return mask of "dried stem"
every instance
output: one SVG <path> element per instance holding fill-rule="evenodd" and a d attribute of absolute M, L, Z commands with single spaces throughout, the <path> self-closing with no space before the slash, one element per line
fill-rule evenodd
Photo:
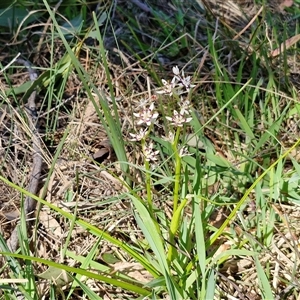
<path fill-rule="evenodd" d="M 37 92 L 33 91 L 29 97 L 27 102 L 26 109 L 27 114 L 30 127 L 32 142 L 32 162 L 33 162 L 28 189 L 29 192 L 36 195 L 38 191 L 38 187 L 40 180 L 42 167 L 42 163 L 41 142 L 38 130 L 37 120 L 36 103 L 36 98 Z M 17 226 L 16 226 L 7 242 L 8 246 L 12 252 L 16 252 L 19 243 L 18 239 L 17 230 Z M 24 212 L 26 216 L 33 213 L 36 207 L 36 201 L 30 197 L 26 196 L 24 204 Z M 25 66 L 29 72 L 30 78 L 32 82 L 36 80 L 38 76 L 37 72 L 33 69 L 28 61 L 21 59 L 17 59 L 17 61 Z"/>

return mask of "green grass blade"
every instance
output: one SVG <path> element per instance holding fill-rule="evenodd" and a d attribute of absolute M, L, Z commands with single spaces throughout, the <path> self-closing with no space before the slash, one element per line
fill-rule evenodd
<path fill-rule="evenodd" d="M 90 100 L 92 101 L 98 116 L 106 130 L 108 136 L 116 153 L 118 159 L 121 166 L 121 168 L 126 175 L 128 172 L 128 164 L 126 164 L 127 160 L 124 144 L 123 138 L 121 132 L 120 124 L 118 118 L 118 114 L 114 117 L 111 112 L 109 107 L 108 102 L 104 93 L 99 91 L 92 82 L 91 78 L 85 71 L 76 57 L 74 52 L 78 51 L 76 49 L 72 50 L 64 36 L 51 9 L 48 4 L 47 1 L 43 0 L 44 3 L 51 17 L 57 31 L 63 43 L 67 50 L 69 56 L 83 84 L 84 88 L 88 95 Z M 98 104 L 92 94 L 91 89 L 96 93 L 99 100 Z M 99 107 L 99 103 L 104 113 L 104 119 Z"/>
<path fill-rule="evenodd" d="M 126 282 L 117 280 L 110 277 L 111 276 L 106 276 L 94 273 L 80 268 L 70 267 L 70 266 L 54 262 L 50 260 L 43 259 L 36 257 L 29 256 L 18 254 L 6 252 L 0 252 L 1 255 L 9 257 L 13 257 L 25 260 L 37 262 L 59 269 L 63 270 L 67 272 L 78 274 L 110 284 L 117 287 L 123 288 L 123 289 L 137 293 L 141 295 L 148 296 L 150 292 L 146 289 L 130 284 Z"/>
<path fill-rule="evenodd" d="M 121 248 L 122 249 L 139 262 L 155 277 L 158 277 L 160 273 L 150 264 L 145 257 L 134 250 L 128 245 L 114 238 L 107 233 L 92 225 L 87 222 L 80 219 L 76 219 L 76 224 L 86 229 L 93 234 L 97 236 L 101 237 L 111 243 Z M 70 220 L 73 220 L 73 215 L 44 200 L 32 194 L 20 187 L 12 183 L 8 180 L 2 176 L 0 176 L 0 180 L 22 193 L 29 196 L 35 200 L 47 206 Z"/>
<path fill-rule="evenodd" d="M 170 295 L 171 299 L 181 299 L 182 296 L 178 287 L 172 279 L 172 276 L 170 272 L 167 260 L 167 256 L 163 245 L 163 241 L 160 234 L 157 230 L 157 224 L 154 222 L 145 206 L 138 200 L 134 197 L 131 198 L 134 204 L 138 213 L 136 217 L 137 222 L 144 234 L 146 239 L 149 243 L 151 248 L 155 254 L 156 258 L 159 262 L 161 270 L 160 270 L 164 276 L 168 291 Z"/>

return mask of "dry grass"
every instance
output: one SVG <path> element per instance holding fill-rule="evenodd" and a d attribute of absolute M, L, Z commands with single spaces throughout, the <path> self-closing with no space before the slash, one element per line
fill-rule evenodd
<path fill-rule="evenodd" d="M 44 162 L 40 196 L 49 202 L 102 229 L 120 240 L 133 246 L 143 242 L 144 237 L 135 220 L 131 203 L 126 194 L 128 190 L 122 183 L 124 178 L 115 154 L 102 124 L 75 71 L 72 71 L 64 85 L 58 81 L 52 95 L 63 86 L 64 90 L 60 92 L 61 100 L 69 99 L 65 106 L 54 100 L 51 108 L 46 100 L 51 96 L 45 89 L 40 92 L 41 137 L 43 141 L 43 152 Z M 127 41 L 130 32 L 118 10 L 112 22 L 112 27 L 116 35 L 114 40 L 106 39 L 109 51 L 107 59 L 114 90 L 109 90 L 106 69 L 97 56 L 97 47 L 82 46 L 79 60 L 99 90 L 104 91 L 109 100 L 112 91 L 115 96 L 129 163 L 136 165 L 142 163 L 143 157 L 137 146 L 129 141 L 129 133 L 134 131 L 133 112 L 137 111 L 143 98 L 154 96 L 160 79 L 170 77 L 173 64 L 185 68 L 187 74 L 194 76 L 196 86 L 193 96 L 194 108 L 201 113 L 201 124 L 206 124 L 220 109 L 214 85 L 215 71 L 212 66 L 216 67 L 212 53 L 204 45 L 208 38 L 202 30 L 208 22 L 200 13 L 187 10 L 190 20 L 200 19 L 194 38 L 186 33 L 179 37 L 194 47 L 187 49 L 183 46 L 177 54 L 166 55 L 177 45 L 177 40 L 161 45 L 159 40 L 147 35 L 156 33 L 152 27 L 148 34 L 145 28 L 151 25 L 152 19 L 136 8 L 139 13 L 136 17 L 141 27 L 141 39 L 146 45 L 149 38 L 152 42 L 148 50 L 143 52 L 134 41 L 129 47 L 120 46 L 121 40 Z M 298 205 L 290 201 L 283 203 L 270 198 L 265 201 L 272 209 L 269 215 L 267 210 L 260 213 L 265 215 L 261 222 L 274 222 L 274 236 L 268 245 L 264 244 L 268 231 L 263 237 L 259 226 L 264 228 L 265 224 L 255 223 L 259 208 L 255 202 L 257 189 L 249 197 L 253 201 L 237 213 L 237 219 L 225 228 L 225 233 L 209 251 L 217 251 L 214 255 L 244 243 L 252 251 L 257 250 L 260 254 L 258 258 L 263 269 L 268 270 L 270 284 L 277 299 L 299 299 L 300 282 L 297 277 L 299 270 L 299 220 L 300 214 Z M 95 237 L 69 220 L 45 207 L 39 206 L 36 214 L 38 218 L 34 227 L 33 255 L 76 267 L 78 263 L 70 255 L 61 257 L 61 252 L 65 247 L 76 256 L 86 256 L 96 242 Z M 22 114 L 24 107 L 20 96 L 6 98 L 6 105 L 1 105 L 0 118 L 1 175 L 20 186 L 26 188 L 31 167 L 30 135 Z M 217 288 L 221 299 L 262 299 L 254 256 L 243 258 L 233 255 L 219 266 Z M 238 167 L 248 156 L 247 133 L 240 131 L 238 121 L 225 113 L 204 127 L 205 136 L 213 146 L 218 156 Z M 102 242 L 95 259 L 107 265 L 110 275 L 120 271 L 140 282 L 148 282 L 153 278 L 129 256 L 107 242 Z M 0 182 L 0 223 L 1 233 L 6 240 L 17 223 L 15 218 L 20 216 L 20 192 Z M 216 43 L 220 43 L 218 58 L 232 81 L 241 85 L 251 75 L 245 71 L 238 83 L 237 77 L 239 59 L 228 51 L 231 44 L 221 38 L 222 30 Z M 202 188 L 207 191 L 203 197 L 213 200 L 221 190 L 228 199 L 239 199 L 251 183 L 244 181 L 244 187 L 220 179 Z M 299 127 L 298 115 L 293 114 L 280 123 L 281 128 L 276 137 L 284 147 L 288 147 L 298 139 Z M 105 299 L 122 299 L 137 296 L 129 292 L 90 279 L 86 284 Z M 278 145 L 272 141 L 264 145 L 264 151 L 251 157 L 258 166 L 251 174 L 261 174 L 267 166 L 264 159 L 267 153 L 269 164 L 279 156 Z M 278 112 L 268 111 L 275 121 L 286 106 L 296 107 L 291 101 L 299 100 L 299 94 L 292 96 L 285 86 L 273 92 L 281 107 Z M 42 54 L 52 49 L 51 41 L 45 41 L 40 52 L 30 56 L 37 67 L 51 69 L 62 56 L 54 54 L 54 62 Z M 13 70 L 9 77 L 1 76 L 1 90 L 3 94 L 9 88 L 8 84 L 18 86 L 27 81 L 26 72 L 21 68 Z M 154 188 L 155 204 L 170 214 L 169 200 L 172 196 L 172 188 L 167 186 Z M 210 217 L 210 225 L 219 228 L 235 206 L 226 204 L 227 209 L 217 209 Z M 138 168 L 131 168 L 130 178 L 137 193 L 144 195 L 143 172 Z M 46 300 L 50 287 L 40 279 L 40 287 Z M 43 272 L 48 268 L 38 263 L 34 265 L 37 275 Z M 171 16 L 174 10 L 163 2 L 163 13 Z M 83 299 L 80 291 L 74 291 L 71 299 Z M 290 158 L 284 167 L 287 173 L 293 168 Z M 170 103 L 161 103 L 161 110 L 170 110 Z M 294 59 L 292 74 L 298 74 L 299 70 Z M 107 253 L 116 258 L 111 264 L 106 257 Z M 265 95 L 269 88 L 266 84 L 262 89 L 261 95 Z M 66 294 L 70 286 L 66 285 L 60 289 Z M 298 159 L 298 153 L 294 150 L 292 157 Z M 120 9 L 127 10 L 126 4 L 122 3 Z M 159 49 L 160 57 L 151 49 Z M 47 179 L 48 171 L 53 168 L 51 176 Z M 262 119 L 261 126 L 262 131 L 266 123 Z M 239 135 L 239 144 L 233 142 Z M 161 128 L 162 124 L 156 129 L 159 135 Z M 147 54 L 146 58 L 140 59 L 134 53 L 141 57 Z M 245 158 L 235 153 L 245 153 Z M 118 41 L 120 47 L 111 44 Z M 188 216 L 191 206 L 185 210 Z M 244 65 L 253 63 L 246 60 Z M 58 158 L 53 159 L 58 150 Z"/>

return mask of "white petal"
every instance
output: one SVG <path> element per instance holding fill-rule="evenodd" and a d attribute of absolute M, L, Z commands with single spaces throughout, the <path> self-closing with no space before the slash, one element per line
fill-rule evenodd
<path fill-rule="evenodd" d="M 149 108 L 149 109 L 151 112 L 154 108 L 154 103 L 152 102 Z"/>
<path fill-rule="evenodd" d="M 174 66 L 172 69 L 172 70 L 175 75 L 179 75 L 180 72 L 178 66 Z"/>
<path fill-rule="evenodd" d="M 164 86 L 169 85 L 169 84 L 166 80 L 162 79 L 162 82 Z"/>

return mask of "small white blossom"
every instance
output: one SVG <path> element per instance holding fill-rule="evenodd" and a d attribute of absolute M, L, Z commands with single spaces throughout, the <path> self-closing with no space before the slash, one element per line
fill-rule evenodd
<path fill-rule="evenodd" d="M 172 69 L 174 76 L 170 83 L 163 79 L 162 78 L 162 82 L 164 86 L 162 90 L 157 91 L 158 94 L 165 94 L 171 96 L 175 93 L 178 95 L 180 95 L 184 93 L 189 92 L 192 87 L 195 87 L 195 85 L 191 84 L 191 76 L 189 76 L 185 77 L 184 71 L 181 72 L 181 76 L 178 66 L 174 66 Z M 186 89 L 183 92 L 182 88 Z"/>
<path fill-rule="evenodd" d="M 188 152 L 187 147 L 181 147 L 179 151 L 179 155 L 180 157 L 192 155 L 192 154 Z"/>
<path fill-rule="evenodd" d="M 154 152 L 153 146 L 153 142 L 150 142 L 146 147 L 145 145 L 144 152 L 144 153 L 146 161 L 152 161 L 154 162 L 158 160 L 157 156 L 159 152 L 159 150 L 155 151 Z"/>
<path fill-rule="evenodd" d="M 185 87 L 186 91 L 189 92 L 192 87 L 195 87 L 195 85 L 191 84 L 191 76 L 187 76 L 186 78 L 183 70 L 180 77 L 180 72 L 178 66 L 175 67 L 173 67 L 173 72 L 175 76 L 174 75 L 175 80 L 179 82 L 178 85 L 178 87 Z"/>
<path fill-rule="evenodd" d="M 185 87 L 187 92 L 189 92 L 191 88 L 195 87 L 196 85 L 191 84 L 191 76 L 189 76 L 185 78 L 183 77 L 181 80 L 181 84 Z"/>
<path fill-rule="evenodd" d="M 179 75 L 180 73 L 178 66 L 174 66 L 172 69 L 172 70 L 174 74 L 175 75 Z"/>
<path fill-rule="evenodd" d="M 172 144 L 174 142 L 175 136 L 174 132 L 170 131 L 168 135 L 168 136 L 163 137 L 163 141 L 164 140 L 171 143 Z"/>
<path fill-rule="evenodd" d="M 186 110 L 188 109 L 184 107 L 181 107 L 180 112 L 179 114 L 183 116 L 188 115 L 190 115 L 190 110 Z M 193 119 L 191 118 L 186 118 L 186 120 L 189 120 L 185 122 L 188 123 L 189 122 Z"/>
<path fill-rule="evenodd" d="M 133 113 L 136 118 L 138 118 L 137 125 L 145 124 L 148 126 L 150 126 L 151 123 L 154 123 L 158 116 L 158 113 L 156 112 L 154 112 L 154 104 L 152 103 L 149 108 L 147 108 L 143 109 L 140 113 Z"/>
<path fill-rule="evenodd" d="M 187 99 L 188 100 L 183 100 L 182 96 L 181 99 L 181 100 L 179 104 L 181 109 L 180 112 L 180 114 L 185 115 L 183 114 L 190 115 L 191 111 L 191 104 L 189 100 Z"/>
<path fill-rule="evenodd" d="M 192 119 L 193 118 L 188 118 L 183 115 L 185 114 L 179 113 L 178 113 L 175 109 L 172 117 L 170 117 L 166 116 L 166 119 L 170 121 L 172 125 L 173 125 L 177 127 L 181 127 L 184 125 L 182 124 L 189 123 Z"/>
<path fill-rule="evenodd" d="M 174 89 L 176 85 L 174 77 L 171 82 L 172 83 L 167 82 L 166 80 L 162 79 L 162 82 L 164 86 L 162 90 L 157 91 L 158 94 L 165 94 L 171 96 L 172 96 L 172 95 L 174 91 Z"/>
<path fill-rule="evenodd" d="M 148 128 L 144 129 L 140 129 L 140 130 L 137 134 L 129 133 L 132 137 L 133 138 L 129 140 L 134 141 L 140 141 L 145 138 Z"/>
<path fill-rule="evenodd" d="M 141 99 L 139 103 L 138 107 L 145 107 L 148 103 L 148 99 Z"/>

